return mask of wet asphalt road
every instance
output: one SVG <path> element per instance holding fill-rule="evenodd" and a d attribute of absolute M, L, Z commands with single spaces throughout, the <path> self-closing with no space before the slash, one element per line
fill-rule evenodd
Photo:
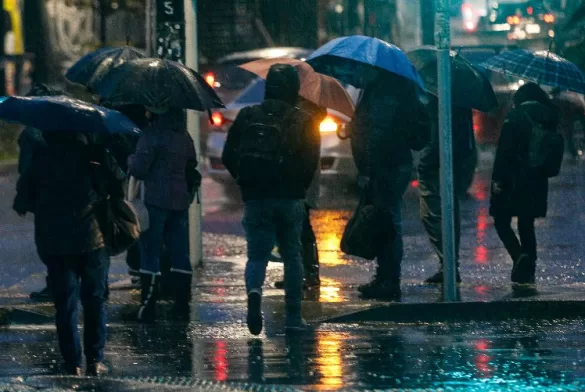
<path fill-rule="evenodd" d="M 313 390 L 341 390 L 378 388 L 491 391 L 510 390 L 526 391 L 585 390 L 585 320 L 575 320 L 397 324 L 393 323 L 320 324 L 319 320 L 351 311 L 365 309 L 378 304 L 357 299 L 354 286 L 369 280 L 375 264 L 343 256 L 338 249 L 341 232 L 356 202 L 354 194 L 345 187 L 324 189 L 321 207 L 312 217 L 319 243 L 323 283 L 319 292 L 308 296 L 303 312 L 317 330 L 301 335 L 285 336 L 282 327 L 282 291 L 267 288 L 264 304 L 267 331 L 257 339 L 249 335 L 245 327 L 245 293 L 242 280 L 245 249 L 241 226 L 241 204 L 226 194 L 221 186 L 205 179 L 204 249 L 207 262 L 197 273 L 191 324 L 182 325 L 165 320 L 169 305 L 163 303 L 162 319 L 157 325 L 142 326 L 132 321 L 138 298 L 136 290 L 128 289 L 123 260 L 117 258 L 112 265 L 109 337 L 106 356 L 115 377 L 130 377 L 131 381 L 121 381 L 114 387 L 105 380 L 97 390 L 128 390 L 138 387 L 140 381 L 154 381 L 175 385 L 191 385 L 184 390 L 204 390 L 194 386 L 201 380 L 242 383 L 277 385 L 274 390 L 284 390 L 283 384 Z M 45 387 L 51 383 L 42 377 L 60 373 L 60 358 L 57 351 L 50 304 L 32 303 L 27 298 L 28 291 L 42 286 L 43 271 L 34 254 L 31 220 L 21 221 L 8 211 L 14 178 L 0 175 L 0 248 L 3 254 L 0 264 L 0 305 L 15 305 L 38 314 L 27 321 L 19 319 L 11 326 L 0 330 L 0 390 L 15 390 L 23 384 L 14 377 L 25 376 L 24 384 Z M 566 164 L 562 176 L 552 181 L 549 218 L 538 223 L 539 250 L 538 287 L 541 295 L 585 298 L 584 234 L 582 228 L 585 217 L 585 166 Z M 463 300 L 494 300 L 508 295 L 511 263 L 498 240 L 487 212 L 490 157 L 488 152 L 483 157 L 470 197 L 463 205 L 462 272 L 464 283 L 461 287 Z M 412 186 L 407 194 L 404 210 L 405 221 L 404 302 L 434 302 L 440 299 L 440 289 L 421 284 L 422 279 L 436 270 L 436 261 L 418 219 L 417 190 Z M 267 285 L 282 277 L 282 267 L 272 262 L 268 272 Z M 85 385 L 82 381 L 61 381 L 60 386 Z M 156 390 L 151 383 L 142 390 Z"/>

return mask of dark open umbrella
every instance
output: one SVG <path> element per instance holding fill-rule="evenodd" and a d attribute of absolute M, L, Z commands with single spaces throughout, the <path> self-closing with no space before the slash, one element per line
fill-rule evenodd
<path fill-rule="evenodd" d="M 93 91 L 96 83 L 104 76 L 114 68 L 130 60 L 145 58 L 146 57 L 142 52 L 135 48 L 128 46 L 123 47 L 107 48 L 99 49 L 84 56 L 71 66 L 66 73 L 65 77 L 70 81 L 87 87 Z"/>
<path fill-rule="evenodd" d="M 147 58 L 127 62 L 114 69 L 102 78 L 95 86 L 97 92 L 105 103 L 115 106 L 130 105 L 137 104 L 157 108 L 174 108 L 191 109 L 201 111 L 217 108 L 223 108 L 224 105 L 211 86 L 195 71 L 177 62 L 167 60 Z"/>
<path fill-rule="evenodd" d="M 455 52 L 451 50 L 450 54 L 452 70 L 452 101 L 454 105 L 465 108 L 471 108 L 485 112 L 488 112 L 498 105 L 495 93 L 489 81 L 485 75 L 474 67 L 471 63 Z M 433 95 L 438 96 L 437 63 L 437 49 L 430 47 L 423 47 L 406 53 L 411 62 L 412 62 L 423 79 L 426 90 Z"/>
<path fill-rule="evenodd" d="M 138 135 L 140 131 L 137 126 L 120 112 L 82 101 L 66 97 L 19 97 L 15 96 L 4 99 L 0 104 L 0 119 L 10 122 L 17 123 L 44 131 L 82 132 L 95 133 L 120 133 Z"/>

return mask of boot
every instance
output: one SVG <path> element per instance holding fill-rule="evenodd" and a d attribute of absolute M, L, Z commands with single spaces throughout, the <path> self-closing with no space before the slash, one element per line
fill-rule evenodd
<path fill-rule="evenodd" d="M 48 276 L 46 278 L 46 287 L 41 290 L 37 292 L 33 292 L 30 294 L 30 298 L 34 300 L 43 301 L 51 301 L 53 298 L 52 291 Z"/>
<path fill-rule="evenodd" d="M 261 309 L 261 292 L 258 290 L 251 290 L 248 294 L 248 298 L 247 317 L 246 321 L 250 333 L 256 336 L 260 334 L 263 328 L 263 321 Z"/>
<path fill-rule="evenodd" d="M 156 303 L 158 296 L 158 290 L 159 276 L 151 274 L 141 274 L 141 305 L 137 317 L 138 320 L 144 322 L 153 322 L 156 317 Z"/>
<path fill-rule="evenodd" d="M 535 284 L 535 261 L 530 258 L 527 254 L 521 254 L 520 256 L 514 263 L 511 275 L 511 280 L 513 283 L 524 284 Z"/>
<path fill-rule="evenodd" d="M 192 283 L 192 274 L 188 274 L 176 272 L 171 272 L 171 278 L 174 283 L 174 305 L 171 312 L 173 317 L 182 320 L 188 320 L 190 312 L 191 291 Z"/>
<path fill-rule="evenodd" d="M 361 294 L 362 298 L 367 299 L 400 299 L 401 295 L 400 281 L 391 280 L 382 278 L 377 275 L 370 283 L 359 286 L 358 290 Z"/>
<path fill-rule="evenodd" d="M 285 330 L 288 332 L 300 332 L 308 330 L 310 328 L 306 321 L 302 318 L 300 305 L 298 306 L 290 306 L 286 305 L 286 315 Z"/>
<path fill-rule="evenodd" d="M 430 284 L 442 284 L 444 280 L 443 275 L 443 267 L 442 264 L 438 272 L 433 275 L 425 280 L 425 283 Z M 456 283 L 461 283 L 461 278 L 459 270 L 459 266 L 457 264 L 456 271 Z"/>

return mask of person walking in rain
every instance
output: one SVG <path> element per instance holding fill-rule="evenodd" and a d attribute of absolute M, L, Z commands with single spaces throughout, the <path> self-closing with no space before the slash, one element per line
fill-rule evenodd
<path fill-rule="evenodd" d="M 431 141 L 421 152 L 418 168 L 420 199 L 420 213 L 422 222 L 429 237 L 431 244 L 439 259 L 440 266 L 439 271 L 424 282 L 428 283 L 439 284 L 443 282 L 443 250 L 441 198 L 440 185 L 440 151 L 438 117 L 438 98 L 430 96 L 429 108 L 431 119 Z M 460 198 L 465 194 L 468 181 L 466 177 L 469 165 L 475 168 L 475 139 L 473 133 L 472 109 L 452 106 L 452 119 L 454 174 L 455 194 L 455 208 L 454 212 L 455 232 L 455 243 L 457 265 L 456 280 L 459 284 L 461 280 L 459 269 L 459 249 L 461 225 L 460 218 Z"/>
<path fill-rule="evenodd" d="M 537 256 L 537 244 L 534 225 L 535 219 L 547 217 L 548 177 L 554 175 L 560 167 L 560 162 L 551 170 L 545 167 L 534 167 L 533 162 L 541 157 L 535 156 L 534 146 L 538 146 L 539 140 L 543 140 L 545 146 L 558 149 L 553 143 L 541 138 L 553 135 L 557 132 L 558 117 L 554 106 L 546 93 L 537 84 L 529 83 L 522 86 L 516 93 L 513 100 L 514 105 L 502 128 L 493 169 L 491 189 L 490 214 L 494 219 L 495 229 L 513 261 L 511 279 L 513 283 L 530 284 L 535 282 L 535 272 Z M 512 217 L 518 217 L 519 240 L 511 227 Z M 561 139 L 560 150 L 560 159 L 562 160 L 563 146 Z"/>
<path fill-rule="evenodd" d="M 183 112 L 165 109 L 147 108 L 151 124 L 144 131 L 139 140 L 136 153 L 128 158 L 129 174 L 145 182 L 145 202 L 149 215 L 149 229 L 140 237 L 141 251 L 141 304 L 137 317 L 139 321 L 152 322 L 156 317 L 156 305 L 159 294 L 159 281 L 161 273 L 160 259 L 162 246 L 164 240 L 170 255 L 175 292 L 173 314 L 179 318 L 187 318 L 189 314 L 189 304 L 191 296 L 192 268 L 189 256 L 188 219 L 188 210 L 195 198 L 196 190 L 190 187 L 189 178 L 196 172 L 197 161 L 194 143 L 184 126 L 183 119 Z"/>
<path fill-rule="evenodd" d="M 277 243 L 284 262 L 284 274 L 286 321 L 285 325 L 288 330 L 300 330 L 308 328 L 301 314 L 301 306 L 303 287 L 303 274 L 301 237 L 306 215 L 305 199 L 307 190 L 318 167 L 320 143 L 320 135 L 314 132 L 312 118 L 294 106 L 298 104 L 300 84 L 297 70 L 292 65 L 276 64 L 270 68 L 266 81 L 265 99 L 262 104 L 243 109 L 230 129 L 222 157 L 223 163 L 240 186 L 245 204 L 243 223 L 248 245 L 248 261 L 246 266 L 245 277 L 248 301 L 247 325 L 252 335 L 259 335 L 263 327 L 261 307 L 262 288 L 264 284 L 266 269 L 273 247 Z"/>
<path fill-rule="evenodd" d="M 403 197 L 411 180 L 413 161 L 411 149 L 422 149 L 429 139 L 428 115 L 415 85 L 408 81 L 399 77 L 380 74 L 372 70 L 372 75 L 364 75 L 365 88 L 356 109 L 351 130 L 351 141 L 353 157 L 360 174 L 370 179 L 364 191 L 371 192 L 373 203 L 382 216 L 385 241 L 381 246 L 376 260 L 377 264 L 376 274 L 370 283 L 359 286 L 358 290 L 364 298 L 395 299 L 400 297 L 401 264 L 403 257 L 402 212 Z"/>
<path fill-rule="evenodd" d="M 43 151 L 46 147 L 46 142 L 40 130 L 32 127 L 25 127 L 21 133 L 18 140 L 19 148 L 18 171 L 20 176 L 24 175 L 32 165 L 33 161 L 33 157 Z M 65 95 L 62 91 L 54 89 L 42 83 L 37 83 L 32 87 L 27 96 L 31 97 L 40 96 L 54 96 Z M 30 295 L 31 299 L 42 300 L 52 300 L 52 291 L 50 282 L 47 275 L 46 280 L 46 286 L 38 292 L 32 292 Z"/>
<path fill-rule="evenodd" d="M 56 309 L 56 324 L 60 350 L 64 360 L 67 374 L 81 375 L 82 351 L 77 327 L 78 321 L 78 302 L 80 298 L 84 309 L 84 349 L 88 375 L 99 375 L 107 370 L 102 364 L 106 339 L 106 310 L 105 305 L 110 259 L 98 220 L 99 193 L 95 185 L 95 173 L 99 170 L 104 181 L 103 186 L 109 197 L 122 199 L 124 195 L 122 184 L 125 176 L 115 161 L 104 148 L 90 143 L 87 135 L 81 132 L 69 132 L 54 131 L 42 133 L 47 147 L 34 155 L 31 166 L 18 181 L 14 209 L 20 216 L 25 216 L 28 211 L 35 215 L 35 240 L 40 258 L 47 267 Z"/>

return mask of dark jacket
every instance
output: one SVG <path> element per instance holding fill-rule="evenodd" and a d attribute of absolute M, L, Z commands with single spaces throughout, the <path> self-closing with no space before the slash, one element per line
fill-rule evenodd
<path fill-rule="evenodd" d="M 187 210 L 195 197 L 189 191 L 186 177 L 186 173 L 188 168 L 197 166 L 197 158 L 193 140 L 185 130 L 180 113 L 170 113 L 161 116 L 154 120 L 151 126 L 144 131 L 139 140 L 135 154 L 128 157 L 129 174 L 145 182 L 145 203 L 159 208 L 173 210 Z"/>
<path fill-rule="evenodd" d="M 408 144 L 407 131 L 409 124 L 417 118 L 421 104 L 412 86 L 396 78 L 381 78 L 364 90 L 357 106 L 351 126 L 351 143 L 354 160 L 359 171 L 362 175 L 373 176 L 386 173 L 400 165 L 412 165 L 412 153 Z"/>
<path fill-rule="evenodd" d="M 300 110 L 297 110 L 288 116 L 283 128 L 288 136 L 295 134 L 295 138 L 287 138 L 287 153 L 283 156 L 282 179 L 276 183 L 258 184 L 254 186 L 241 186 L 243 201 L 266 199 L 304 199 L 318 166 L 320 150 L 320 134 L 313 132 L 313 121 L 310 115 Z M 261 113 L 272 113 L 278 116 L 283 116 L 293 107 L 286 102 L 274 99 L 269 99 L 258 105 L 243 109 L 239 114 L 229 131 L 222 157 L 222 161 L 230 173 L 236 180 L 239 176 L 239 146 L 242 135 Z"/>
<path fill-rule="evenodd" d="M 470 109 L 452 106 L 452 133 L 453 163 L 456 179 L 463 174 L 458 172 L 463 168 L 469 157 L 475 153 L 475 140 L 473 132 L 473 123 L 472 110 Z M 435 173 L 440 169 L 440 135 L 438 114 L 438 99 L 432 96 L 429 107 L 431 134 L 430 143 L 421 151 L 418 166 L 418 171 L 420 174 Z"/>
<path fill-rule="evenodd" d="M 96 205 L 100 199 L 96 190 L 94 179 L 94 168 L 99 167 L 103 169 L 104 177 L 107 181 L 107 192 L 113 197 L 123 197 L 122 183 L 124 179 L 124 174 L 104 148 L 90 146 L 84 137 L 74 138 L 75 134 L 56 134 L 47 138 L 47 148 L 34 155 L 32 165 L 19 180 L 17 186 L 17 195 L 14 202 L 14 210 L 20 213 L 31 212 L 35 214 L 35 240 L 40 255 L 82 254 L 105 247 L 104 239 L 96 218 Z"/>
<path fill-rule="evenodd" d="M 21 176 L 23 174 L 32 166 L 33 156 L 46 147 L 46 142 L 44 139 L 41 131 L 35 128 L 30 127 L 26 127 L 21 133 L 18 140 L 19 147 L 20 153 L 19 151 L 18 171 Z"/>
<path fill-rule="evenodd" d="M 492 174 L 492 184 L 498 182 L 504 191 L 497 195 L 493 193 L 493 185 L 490 206 L 490 215 L 495 216 L 502 215 L 536 217 L 545 217 L 547 212 L 548 178 L 535 171 L 528 166 L 529 145 L 532 127 L 530 120 L 539 124 L 545 129 L 556 131 L 558 119 L 555 108 L 533 101 L 522 104 L 510 112 L 502 128 Z"/>

